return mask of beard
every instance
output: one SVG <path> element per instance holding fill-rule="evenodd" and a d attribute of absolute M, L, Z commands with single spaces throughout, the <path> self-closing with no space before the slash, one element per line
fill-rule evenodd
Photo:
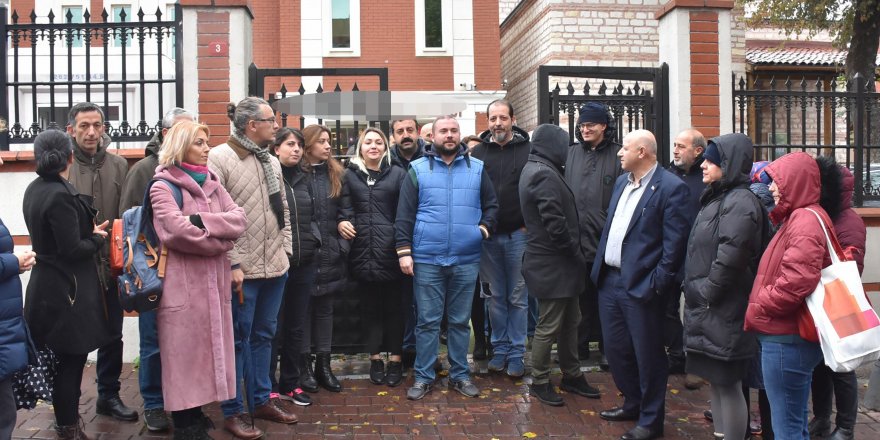
<path fill-rule="evenodd" d="M 457 144 L 451 147 L 447 147 L 443 144 L 434 144 L 437 151 L 441 156 L 453 156 L 457 154 L 461 147 Z"/>
<path fill-rule="evenodd" d="M 508 141 L 512 138 L 512 131 L 503 131 L 501 132 L 493 132 L 492 138 L 494 142 L 499 144 L 504 143 Z"/>
<path fill-rule="evenodd" d="M 404 151 L 413 151 L 418 145 L 414 138 L 409 137 L 405 137 L 397 144 L 400 149 Z"/>

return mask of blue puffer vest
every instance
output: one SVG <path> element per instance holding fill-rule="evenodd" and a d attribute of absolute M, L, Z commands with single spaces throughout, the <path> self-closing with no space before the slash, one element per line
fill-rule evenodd
<path fill-rule="evenodd" d="M 413 240 L 413 262 L 447 266 L 480 262 L 482 236 L 479 226 L 482 214 L 481 199 L 481 177 L 484 163 L 478 159 L 461 155 L 457 156 L 449 166 L 438 156 L 429 155 L 421 158 L 411 163 L 411 168 L 416 174 L 419 193 L 419 205 L 417 210 Z"/>
<path fill-rule="evenodd" d="M 26 366 L 28 361 L 28 348 L 23 312 L 22 286 L 19 277 L 17 257 L 12 253 L 14 246 L 12 237 L 4 224 L 0 220 L 0 380 L 5 379 Z"/>

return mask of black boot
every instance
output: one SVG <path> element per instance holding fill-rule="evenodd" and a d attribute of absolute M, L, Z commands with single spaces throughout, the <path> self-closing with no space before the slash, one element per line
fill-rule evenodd
<path fill-rule="evenodd" d="M 854 440 L 854 432 L 852 428 L 846 428 L 838 426 L 830 435 L 826 440 Z"/>
<path fill-rule="evenodd" d="M 342 390 L 342 386 L 332 372 L 330 364 L 330 353 L 317 353 L 316 358 L 315 376 L 319 385 L 332 392 L 339 392 Z"/>
<path fill-rule="evenodd" d="M 305 391 L 311 393 L 317 393 L 319 388 L 315 377 L 313 360 L 311 354 L 302 354 L 300 358 L 301 366 L 300 370 L 301 374 L 300 381 L 300 387 Z"/>
<path fill-rule="evenodd" d="M 84 433 L 81 418 L 78 422 L 72 425 L 57 426 L 55 427 L 57 439 L 62 440 L 89 440 L 89 437 Z"/>

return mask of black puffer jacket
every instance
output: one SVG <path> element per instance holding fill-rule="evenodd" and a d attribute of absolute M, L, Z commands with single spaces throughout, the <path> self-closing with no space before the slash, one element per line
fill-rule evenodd
<path fill-rule="evenodd" d="M 685 346 L 687 351 L 725 361 L 751 358 L 756 350 L 754 335 L 742 331 L 749 296 L 761 255 L 768 222 L 760 201 L 749 189 L 749 173 L 752 163 L 752 142 L 744 134 L 730 134 L 710 140 L 718 146 L 721 157 L 722 178 L 708 186 L 701 196 L 702 207 L 695 221 L 689 241 L 685 266 L 684 292 L 685 296 Z"/>
<path fill-rule="evenodd" d="M 337 227 L 337 215 L 339 198 L 330 198 L 331 185 L 326 164 L 312 165 L 312 175 L 309 181 L 314 202 L 314 220 L 318 226 L 321 244 L 316 253 L 318 267 L 313 296 L 344 292 L 347 286 L 347 271 L 346 262 L 349 246 L 348 242 L 339 237 Z"/>
<path fill-rule="evenodd" d="M 338 221 L 350 221 L 356 229 L 356 237 L 352 240 L 349 261 L 351 267 L 351 275 L 358 280 L 371 282 L 378 281 L 392 281 L 400 278 L 402 274 L 400 270 L 395 245 L 395 220 L 401 184 L 407 174 L 402 167 L 389 165 L 383 162 L 380 173 L 374 182 L 366 173 L 355 165 L 351 164 L 345 174 Z"/>
<path fill-rule="evenodd" d="M 590 265 L 595 258 L 598 243 L 607 218 L 607 211 L 615 181 L 623 172 L 617 153 L 622 146 L 614 141 L 614 130 L 609 126 L 604 135 L 604 139 L 594 150 L 582 142 L 570 146 L 565 166 L 565 179 L 575 195 L 575 200 L 580 220 L 582 247 L 585 253 L 586 260 Z M 580 131 L 576 135 L 580 140 Z"/>
<path fill-rule="evenodd" d="M 567 133 L 556 125 L 543 124 L 535 130 L 529 159 L 523 170 L 518 187 L 523 216 L 528 233 L 528 239 L 522 265 L 522 273 L 530 295 L 540 299 L 558 299 L 578 296 L 585 288 L 586 277 L 582 276 L 587 263 L 581 247 L 579 220 L 573 193 L 566 183 L 562 171 L 568 148 Z"/>
<path fill-rule="evenodd" d="M 297 267 L 311 262 L 315 255 L 317 249 L 320 245 L 320 231 L 314 219 L 314 204 L 308 176 L 298 165 L 291 167 L 282 166 L 282 173 L 285 185 L 286 194 L 289 205 L 290 219 L 292 238 L 292 252 L 289 259 L 291 267 Z"/>

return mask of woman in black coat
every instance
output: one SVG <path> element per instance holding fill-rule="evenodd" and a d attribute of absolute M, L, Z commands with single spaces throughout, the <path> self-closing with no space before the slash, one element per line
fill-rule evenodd
<path fill-rule="evenodd" d="M 303 155 L 304 138 L 300 130 L 284 127 L 277 131 L 273 151 L 281 164 L 283 180 L 289 207 L 292 241 L 292 248 L 288 278 L 286 282 L 283 301 L 279 312 L 277 332 L 273 342 L 273 352 L 280 355 L 280 379 L 275 383 L 275 361 L 270 364 L 270 376 L 281 399 L 291 401 L 297 405 L 308 406 L 313 400 L 301 389 L 300 382 L 305 372 L 310 355 L 303 355 L 303 335 L 317 268 L 314 256 L 319 245 L 319 230 L 313 218 L 314 209 L 312 193 L 307 176 L 300 166 Z M 317 385 L 311 384 L 313 390 Z"/>
<path fill-rule="evenodd" d="M 701 209 L 695 221 L 688 244 L 684 283 L 685 307 L 685 346 L 687 353 L 687 372 L 704 378 L 711 384 L 713 421 L 716 433 L 724 433 L 724 438 L 735 439 L 744 437 L 748 422 L 748 410 L 740 387 L 756 348 L 755 336 L 742 330 L 749 296 L 762 250 L 763 238 L 768 235 L 766 215 L 758 199 L 749 189 L 752 152 L 752 142 L 744 134 L 729 134 L 711 140 L 704 153 L 703 180 L 707 187 L 701 196 Z"/>
<path fill-rule="evenodd" d="M 370 381 L 377 385 L 385 383 L 392 387 L 399 385 L 402 380 L 401 358 L 403 337 L 404 317 L 401 309 L 402 299 L 402 277 L 395 248 L 395 230 L 394 226 L 400 188 L 406 173 L 402 168 L 391 165 L 390 152 L 385 135 L 378 129 L 369 127 L 360 135 L 356 152 L 344 177 L 338 227 L 340 237 L 351 241 L 349 260 L 352 275 L 358 281 L 364 296 L 362 303 L 367 329 L 366 347 L 371 356 Z M 383 346 L 390 354 L 387 373 L 380 352 Z"/>
<path fill-rule="evenodd" d="M 23 200 L 23 213 L 37 261 L 28 285 L 25 303 L 25 316 L 37 347 L 48 347 L 56 354 L 58 361 L 53 393 L 53 404 L 59 438 L 86 438 L 80 429 L 78 409 L 82 376 L 88 353 L 114 340 L 108 315 L 106 300 L 99 276 L 99 252 L 106 238 L 107 221 L 99 225 L 95 224 L 96 211 L 92 208 L 90 198 L 79 194 L 66 179 L 73 159 L 71 139 L 61 131 L 50 130 L 39 134 L 34 143 L 37 177 L 26 189 Z"/>
<path fill-rule="evenodd" d="M 342 188 L 343 166 L 332 156 L 330 143 L 331 135 L 329 128 L 319 125 L 311 125 L 302 130 L 305 142 L 303 159 L 300 163 L 308 178 L 314 203 L 314 220 L 318 226 L 320 243 L 315 256 L 317 273 L 304 331 L 302 348 L 303 354 L 308 357 L 305 374 L 301 378 L 301 385 L 304 390 L 316 393 L 318 384 L 330 391 L 337 392 L 341 391 L 342 387 L 330 368 L 330 355 L 333 325 L 333 302 L 335 294 L 343 292 L 347 285 L 347 272 L 345 263 L 348 242 L 338 236 L 336 219 Z M 311 369 L 310 345 L 315 345 L 316 359 L 314 370 Z"/>

